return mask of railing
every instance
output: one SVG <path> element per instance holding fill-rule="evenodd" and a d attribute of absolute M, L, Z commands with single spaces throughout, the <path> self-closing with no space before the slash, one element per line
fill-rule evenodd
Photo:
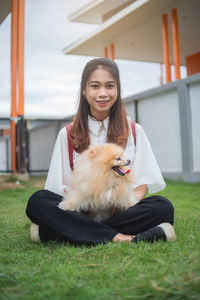
<path fill-rule="evenodd" d="M 26 164 L 26 169 L 28 173 L 47 173 L 49 166 L 52 153 L 58 131 L 66 124 L 71 121 L 72 121 L 72 117 L 64 119 L 33 119 L 35 120 L 26 119 L 27 123 L 26 140 L 26 158 L 25 156 Z M 11 173 L 11 154 L 10 135 L 6 136 L 0 136 L 0 173 Z M 10 118 L 0 118 L 0 123 L 3 123 L 3 126 L 9 126 L 10 122 Z M 16 157 L 18 154 L 16 148 Z"/>

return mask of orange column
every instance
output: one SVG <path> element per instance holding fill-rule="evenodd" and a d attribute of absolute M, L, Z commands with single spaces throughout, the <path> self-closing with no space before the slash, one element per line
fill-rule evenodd
<path fill-rule="evenodd" d="M 171 14 L 172 12 L 172 26 L 173 44 L 173 52 L 174 56 L 175 74 L 175 78 L 176 80 L 180 79 L 180 59 L 179 42 L 178 26 L 178 22 L 177 9 L 172 9 Z"/>
<path fill-rule="evenodd" d="M 112 44 L 110 44 L 110 45 L 111 58 L 114 62 L 115 58 L 115 46 L 113 42 Z"/>
<path fill-rule="evenodd" d="M 166 80 L 167 83 L 171 81 L 171 75 L 170 62 L 169 45 L 168 27 L 168 23 L 167 16 L 168 15 L 164 14 L 162 16 L 162 26 L 163 42 L 163 46 L 164 62 L 165 66 Z"/>
<path fill-rule="evenodd" d="M 24 24 L 25 4 L 25 0 L 18 0 L 18 5 L 19 3 L 18 9 L 19 9 L 18 28 L 18 99 L 19 103 L 18 110 L 18 115 L 20 116 L 24 116 Z"/>
<path fill-rule="evenodd" d="M 108 47 L 104 47 L 104 58 L 108 58 Z"/>
<path fill-rule="evenodd" d="M 16 90 L 17 84 L 17 31 L 18 25 L 17 27 L 18 21 L 18 0 L 12 0 L 11 29 L 11 169 L 13 173 L 16 172 L 16 129 L 17 107 L 17 94 Z"/>

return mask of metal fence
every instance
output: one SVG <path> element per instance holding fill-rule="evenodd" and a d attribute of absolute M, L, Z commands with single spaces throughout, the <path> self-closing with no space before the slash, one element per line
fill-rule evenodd
<path fill-rule="evenodd" d="M 24 132 L 25 140 L 22 144 L 23 148 L 23 154 L 19 155 L 19 147 L 17 142 L 17 144 L 15 156 L 16 154 L 17 169 L 21 159 L 22 160 L 25 167 L 25 171 L 29 173 L 46 173 L 48 170 L 53 149 L 55 143 L 56 137 L 60 129 L 68 123 L 72 121 L 72 116 L 64 119 L 25 119 L 25 134 Z M 10 118 L 0 118 L 0 126 L 3 128 L 0 132 L 0 173 L 11 173 L 11 149 L 10 124 Z"/>

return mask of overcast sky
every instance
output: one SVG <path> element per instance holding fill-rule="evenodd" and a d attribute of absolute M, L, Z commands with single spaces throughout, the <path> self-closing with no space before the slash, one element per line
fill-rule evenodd
<path fill-rule="evenodd" d="M 85 35 L 96 28 L 96 25 L 92 25 L 80 23 L 68 22 L 67 16 L 77 9 L 88 2 L 88 0 L 80 0 L 76 1 L 66 0 L 26 0 L 25 15 L 25 117 L 65 117 L 75 113 L 78 97 L 81 73 L 86 63 L 91 57 L 72 55 L 64 55 L 62 51 L 69 43 Z M 160 85 L 160 65 L 158 64 L 135 62 L 124 60 L 116 60 L 120 70 L 122 89 L 122 96 L 127 96 Z M 10 112 L 10 34 L 11 16 L 9 15 L 0 26 L 0 116 L 9 116 Z"/>

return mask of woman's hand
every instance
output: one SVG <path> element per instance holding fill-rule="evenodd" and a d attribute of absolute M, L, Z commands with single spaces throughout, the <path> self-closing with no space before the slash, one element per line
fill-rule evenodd
<path fill-rule="evenodd" d="M 145 197 L 147 190 L 147 185 L 145 184 L 143 185 L 141 185 L 137 187 L 134 189 L 134 193 L 136 197 L 139 201 Z"/>
<path fill-rule="evenodd" d="M 132 235 L 127 235 L 120 233 L 119 233 L 113 238 L 112 242 L 116 243 L 117 242 L 131 242 L 131 240 L 136 236 Z"/>

